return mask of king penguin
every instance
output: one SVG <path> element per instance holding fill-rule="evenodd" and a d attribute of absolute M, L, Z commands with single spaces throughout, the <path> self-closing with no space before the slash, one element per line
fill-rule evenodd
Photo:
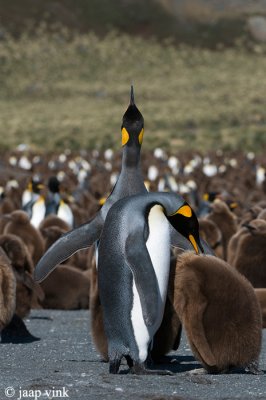
<path fill-rule="evenodd" d="M 147 192 L 144 182 L 141 170 L 140 153 L 144 132 L 144 120 L 142 115 L 135 104 L 133 86 L 131 86 L 130 103 L 123 117 L 121 129 L 122 137 L 122 164 L 120 173 L 117 181 L 111 193 L 102 207 L 92 220 L 68 232 L 60 238 L 51 246 L 37 265 L 35 271 L 35 280 L 42 281 L 57 265 L 65 260 L 80 249 L 87 248 L 94 244 L 99 239 L 107 213 L 111 206 L 118 200 L 124 197 L 134 194 Z"/>
<path fill-rule="evenodd" d="M 72 228 L 74 224 L 74 219 L 72 211 L 68 204 L 63 200 L 60 191 L 60 182 L 56 176 L 51 176 L 48 181 L 48 187 L 49 191 L 46 197 L 46 203 L 45 201 L 46 209 L 45 216 L 52 214 L 56 215 L 65 222 Z"/>
<path fill-rule="evenodd" d="M 145 364 L 153 337 L 160 325 L 163 317 L 168 284 L 170 261 L 170 247 L 171 241 L 169 220 L 171 225 L 190 241 L 197 254 L 204 251 L 200 242 L 198 221 L 194 212 L 181 196 L 171 193 L 158 193 L 139 194 L 127 197 L 116 202 L 109 211 L 101 235 L 98 250 L 98 279 L 100 299 L 103 309 L 103 320 L 108 343 L 109 373 L 117 373 L 123 356 L 125 356 L 132 373 L 165 373 L 165 371 L 146 370 Z"/>

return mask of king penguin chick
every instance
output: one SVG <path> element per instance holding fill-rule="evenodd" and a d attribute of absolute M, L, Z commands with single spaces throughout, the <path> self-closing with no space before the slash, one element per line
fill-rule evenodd
<path fill-rule="evenodd" d="M 230 238 L 236 233 L 237 229 L 237 223 L 236 218 L 225 203 L 221 200 L 217 199 L 212 203 L 212 210 L 210 214 L 205 218 L 212 221 L 217 225 L 220 230 L 222 234 L 223 257 L 226 261 L 227 257 L 227 249 Z"/>
<path fill-rule="evenodd" d="M 26 212 L 21 210 L 17 210 L 12 212 L 9 216 L 10 221 L 5 227 L 3 233 L 6 234 L 14 234 L 20 237 L 26 245 L 33 260 L 34 264 L 36 264 L 42 256 L 44 252 L 44 242 L 41 234 L 39 230 L 32 225 Z"/>
<path fill-rule="evenodd" d="M 235 253 L 230 258 L 232 261 L 232 266 L 234 267 L 250 281 L 255 288 L 266 288 L 266 271 L 265 267 L 266 261 L 266 221 L 261 219 L 256 219 L 247 224 L 245 224 L 235 236 L 233 236 L 229 244 L 229 250 L 233 253 L 230 248 L 235 249 Z"/>
<path fill-rule="evenodd" d="M 62 265 L 51 273 L 45 281 L 40 284 L 44 292 L 45 296 L 44 300 L 41 303 L 44 308 L 66 310 L 89 309 L 90 278 L 85 273 L 69 265 Z"/>
<path fill-rule="evenodd" d="M 251 284 L 240 274 L 226 262 L 212 256 L 198 256 L 188 252 L 179 256 L 176 267 L 173 303 L 185 329 L 191 348 L 196 359 L 200 361 L 209 373 L 217 373 L 226 372 L 235 367 L 241 367 L 253 373 L 261 373 L 258 369 L 258 361 L 260 352 L 262 336 L 261 314 L 258 302 Z"/>
<path fill-rule="evenodd" d="M 15 312 L 16 300 L 16 280 L 11 266 L 10 261 L 7 256 L 3 249 L 0 246 L 0 333 L 8 325 L 12 318 Z"/>
<path fill-rule="evenodd" d="M 16 280 L 16 315 L 24 319 L 30 312 L 35 293 L 38 298 L 43 299 L 44 295 L 39 285 L 34 282 L 33 277 L 33 265 L 31 257 L 25 244 L 18 236 L 9 234 L 0 235 L 0 245 L 6 253 L 11 263 Z"/>
<path fill-rule="evenodd" d="M 261 310 L 262 318 L 262 322 L 263 328 L 266 328 L 266 288 L 256 288 L 258 289 L 254 289 L 255 293 L 256 296 L 259 302 Z"/>
<path fill-rule="evenodd" d="M 203 251 L 199 237 L 198 222 L 195 214 L 182 197 L 172 193 L 146 193 L 127 197 L 116 202 L 108 212 L 100 239 L 98 250 L 98 279 L 100 299 L 103 310 L 104 327 L 108 343 L 109 371 L 114 374 L 118 373 L 121 360 L 125 356 L 132 373 L 166 373 L 166 371 L 155 371 L 147 370 L 145 364 L 153 338 L 162 321 L 163 317 L 167 293 L 170 263 L 170 247 L 171 239 L 169 222 L 181 234 L 190 241 L 196 252 Z M 115 234 L 116 240 L 112 240 Z"/>
<path fill-rule="evenodd" d="M 216 224 L 211 220 L 204 218 L 200 218 L 199 220 L 200 234 L 201 238 L 202 238 L 207 242 L 218 257 L 223 258 L 222 236 L 222 234 L 220 230 Z"/>
<path fill-rule="evenodd" d="M 14 270 L 6 253 L 0 245 L 0 325 L 1 343 L 22 343 L 35 341 L 40 339 L 34 336 L 30 333 L 22 320 L 16 313 L 16 278 L 14 274 Z"/>

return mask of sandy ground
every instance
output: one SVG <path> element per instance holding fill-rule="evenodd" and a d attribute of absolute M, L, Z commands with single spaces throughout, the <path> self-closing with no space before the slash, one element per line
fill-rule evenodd
<path fill-rule="evenodd" d="M 195 361 L 187 344 L 184 335 L 179 350 L 169 356 L 169 363 L 164 367 L 174 372 L 174 376 L 139 376 L 127 374 L 127 365 L 122 366 L 120 375 L 109 375 L 108 370 L 108 364 L 102 362 L 96 352 L 92 343 L 89 331 L 89 311 L 66 311 L 34 310 L 26 321 L 28 327 L 32 334 L 41 338 L 40 341 L 28 344 L 0 344 L 0 400 L 13 399 L 69 399 L 73 400 L 84 399 L 148 399 L 159 400 L 166 399 L 171 400 L 212 399 L 266 399 L 266 374 L 257 376 L 244 373 L 240 371 L 234 373 L 222 375 L 200 375 L 194 376 L 189 372 L 200 365 Z M 260 368 L 266 371 L 266 329 L 263 336 L 263 343 L 260 362 Z"/>

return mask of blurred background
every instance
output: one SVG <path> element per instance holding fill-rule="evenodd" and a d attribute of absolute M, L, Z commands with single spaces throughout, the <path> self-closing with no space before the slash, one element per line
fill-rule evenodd
<path fill-rule="evenodd" d="M 39 151 L 46 150 L 106 148 L 120 149 L 120 133 L 121 119 L 129 101 L 130 84 L 134 83 L 136 103 L 145 118 L 145 149 L 151 149 L 159 146 L 173 150 L 196 149 L 204 151 L 215 149 L 262 152 L 266 143 L 266 0 L 59 0 L 0 0 L 0 147 L 2 151 L 23 144 Z"/>

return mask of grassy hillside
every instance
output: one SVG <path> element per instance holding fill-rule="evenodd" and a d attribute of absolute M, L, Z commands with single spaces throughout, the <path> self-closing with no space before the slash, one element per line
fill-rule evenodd
<path fill-rule="evenodd" d="M 224 148 L 261 150 L 266 141 L 265 95 L 266 91 L 266 56 L 260 47 L 257 53 L 250 54 L 240 48 L 229 49 L 219 52 L 181 47 L 177 48 L 166 42 L 160 44 L 153 40 L 111 33 L 101 39 L 92 34 L 77 35 L 68 41 L 68 32 L 50 34 L 41 32 L 35 37 L 22 36 L 20 40 L 10 38 L 0 41 L 0 108 L 1 122 L 0 126 L 1 148 L 11 148 L 20 143 L 27 143 L 41 149 L 58 149 L 68 147 L 75 149 L 96 146 L 119 146 L 121 118 L 128 104 L 130 84 L 134 83 L 137 104 L 144 115 L 146 126 L 145 146 L 152 147 L 159 145 L 174 148 Z"/>
<path fill-rule="evenodd" d="M 123 34 L 138 35 L 142 37 L 154 37 L 161 39 L 168 37 L 172 37 L 176 43 L 185 43 L 195 46 L 214 48 L 221 45 L 233 46 L 239 39 L 252 46 L 252 41 L 246 29 L 246 19 L 244 14 L 229 12 L 218 17 L 214 7 L 207 6 L 195 0 L 185 0 L 182 8 L 175 14 L 173 9 L 163 6 L 164 1 L 152 0 L 59 0 L 47 0 L 43 1 L 29 0 L 0 0 L 0 37 L 7 31 L 15 37 L 19 37 L 27 31 L 33 34 L 38 26 L 44 23 L 50 31 L 56 30 L 58 26 L 65 27 L 72 32 L 81 33 L 93 32 L 100 36 L 104 35 L 114 29 Z"/>

